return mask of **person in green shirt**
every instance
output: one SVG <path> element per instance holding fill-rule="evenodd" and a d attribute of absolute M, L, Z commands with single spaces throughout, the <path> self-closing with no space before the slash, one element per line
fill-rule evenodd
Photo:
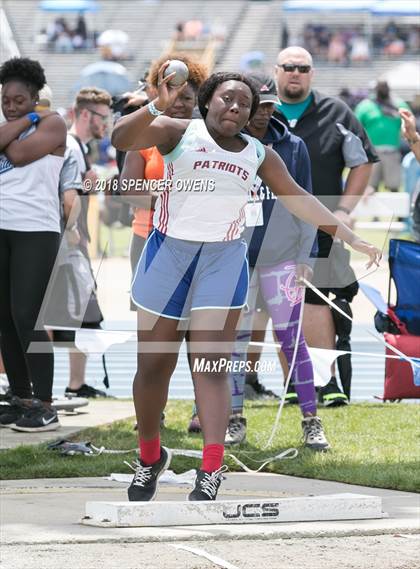
<path fill-rule="evenodd" d="M 356 106 L 355 111 L 356 116 L 365 128 L 372 143 L 381 161 L 374 165 L 369 185 L 376 192 L 382 180 L 387 189 L 391 191 L 398 191 L 401 183 L 401 155 L 399 150 L 401 134 L 401 118 L 399 114 L 399 109 L 409 109 L 408 105 L 402 100 L 392 96 L 388 83 L 381 80 L 376 83 L 374 97 L 362 101 Z"/>

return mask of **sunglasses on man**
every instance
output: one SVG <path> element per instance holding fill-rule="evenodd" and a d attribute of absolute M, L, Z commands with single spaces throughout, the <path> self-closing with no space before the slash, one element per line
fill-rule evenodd
<path fill-rule="evenodd" d="M 279 68 L 281 67 L 284 71 L 289 73 L 293 72 L 297 69 L 299 73 L 305 74 L 310 72 L 308 71 L 312 70 L 310 65 L 286 64 L 277 65 L 278 69 Z"/>

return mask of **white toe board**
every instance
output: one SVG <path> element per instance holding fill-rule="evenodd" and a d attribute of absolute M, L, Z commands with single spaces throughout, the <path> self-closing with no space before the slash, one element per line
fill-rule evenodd
<path fill-rule="evenodd" d="M 375 519 L 384 517 L 382 510 L 382 498 L 375 496 L 343 493 L 341 494 L 302 497 L 255 499 L 243 500 L 219 500 L 214 502 L 164 501 L 140 502 L 86 502 L 86 516 L 80 521 L 86 525 L 109 527 L 131 527 L 182 526 L 220 524 L 232 524 L 292 522 Z"/>

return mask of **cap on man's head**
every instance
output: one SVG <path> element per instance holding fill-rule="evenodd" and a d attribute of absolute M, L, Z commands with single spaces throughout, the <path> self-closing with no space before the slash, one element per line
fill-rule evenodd
<path fill-rule="evenodd" d="M 254 83 L 257 88 L 259 95 L 260 103 L 269 103 L 280 104 L 280 101 L 278 97 L 277 90 L 275 82 L 269 75 L 261 74 L 248 74 L 248 78 Z"/>

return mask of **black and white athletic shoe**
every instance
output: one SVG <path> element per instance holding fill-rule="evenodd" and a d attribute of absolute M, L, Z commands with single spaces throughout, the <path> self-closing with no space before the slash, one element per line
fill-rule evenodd
<path fill-rule="evenodd" d="M 75 397 L 90 398 L 105 397 L 109 397 L 106 392 L 95 388 L 87 384 L 82 384 L 80 388 L 76 389 L 73 389 L 69 387 L 66 387 L 65 392 L 65 396 Z"/>
<path fill-rule="evenodd" d="M 229 446 L 243 443 L 246 438 L 247 423 L 246 418 L 239 415 L 232 415 L 229 420 L 229 421 L 225 437 L 224 445 Z"/>
<path fill-rule="evenodd" d="M 161 447 L 161 452 L 159 461 L 151 465 L 146 465 L 140 460 L 134 461 L 133 465 L 125 462 L 135 473 L 132 482 L 128 489 L 128 495 L 129 501 L 150 501 L 155 498 L 157 491 L 157 483 L 159 478 L 169 466 L 171 461 L 171 454 L 169 450 L 164 447 Z"/>
<path fill-rule="evenodd" d="M 305 417 L 302 421 L 303 438 L 305 447 L 309 448 L 316 451 L 326 451 L 331 448 L 326 438 L 323 428 L 322 423 L 320 418 L 316 416 L 308 416 L 310 417 Z"/>
<path fill-rule="evenodd" d="M 27 408 L 18 397 L 14 396 L 10 399 L 10 403 L 7 405 L 2 405 L 0 412 L 0 427 L 10 427 L 14 425 L 18 420 L 22 418 Z"/>
<path fill-rule="evenodd" d="M 39 399 L 33 399 L 30 406 L 25 409 L 22 417 L 18 420 L 11 427 L 13 430 L 25 432 L 35 432 L 50 431 L 58 429 L 61 426 L 58 420 L 57 411 L 52 407 L 47 407 Z"/>
<path fill-rule="evenodd" d="M 215 471 L 208 473 L 202 470 L 197 470 L 197 474 L 193 491 L 189 494 L 188 499 L 190 501 L 212 501 L 216 500 L 217 495 L 224 473 L 228 470 L 227 466 L 222 466 L 221 468 Z"/>

